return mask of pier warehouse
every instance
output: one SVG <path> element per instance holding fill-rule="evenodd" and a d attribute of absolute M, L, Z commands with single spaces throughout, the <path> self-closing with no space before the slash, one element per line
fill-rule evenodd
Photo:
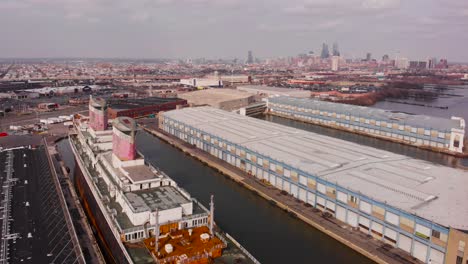
<path fill-rule="evenodd" d="M 169 133 L 251 174 L 255 177 L 266 180 L 274 186 L 323 211 L 327 211 L 339 220 L 375 238 L 402 249 L 426 263 L 462 263 L 455 260 L 460 259 L 465 263 L 468 258 L 468 193 L 465 188 L 468 184 L 468 172 L 431 163 L 353 143 L 208 107 L 199 107 L 171 111 L 160 114 L 160 128 Z"/>
<path fill-rule="evenodd" d="M 420 147 L 427 148 L 444 152 L 454 154 L 463 152 L 463 148 L 465 136 L 465 122 L 464 118 L 454 117 L 450 119 L 434 117 L 422 115 L 411 115 L 403 113 L 396 113 L 386 110 L 350 105 L 313 100 L 306 98 L 296 98 L 284 97 L 268 98 L 267 108 L 271 114 L 299 120 L 307 122 L 363 134 Z"/>
<path fill-rule="evenodd" d="M 183 99 L 173 98 L 169 98 L 150 97 L 142 99 L 130 99 L 126 98 L 125 100 L 111 100 L 109 104 L 108 115 L 109 119 L 113 119 L 124 116 L 133 118 L 144 117 L 156 114 L 160 111 L 166 111 L 176 109 L 180 105 L 186 105 L 187 101 Z"/>

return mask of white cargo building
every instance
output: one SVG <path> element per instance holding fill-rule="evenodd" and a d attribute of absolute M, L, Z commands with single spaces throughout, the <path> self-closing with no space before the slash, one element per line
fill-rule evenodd
<path fill-rule="evenodd" d="M 261 179 L 268 181 L 274 186 L 289 193 L 298 199 L 331 214 L 339 220 L 377 239 L 406 251 L 418 259 L 426 263 L 464 263 L 468 258 L 468 250 L 464 245 L 468 244 L 468 193 L 465 188 L 468 184 L 468 172 L 423 161 L 381 150 L 349 142 L 208 107 L 198 107 L 171 111 L 161 114 L 160 126 L 163 130 Z"/>

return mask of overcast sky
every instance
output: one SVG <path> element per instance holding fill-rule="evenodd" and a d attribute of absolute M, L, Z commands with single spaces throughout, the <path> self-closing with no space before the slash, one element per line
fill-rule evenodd
<path fill-rule="evenodd" d="M 0 0 L 0 57 L 115 57 L 138 58 L 185 58 L 189 57 L 226 58 L 237 57 L 245 60 L 248 50 L 252 50 L 255 56 L 260 58 L 295 55 L 311 50 L 319 54 L 323 42 L 329 43 L 338 42 L 342 54 L 348 57 L 364 57 L 367 51 L 379 58 L 386 53 L 393 57 L 398 53 L 411 59 L 424 59 L 429 56 L 446 57 L 451 61 L 468 61 L 468 0 Z"/>

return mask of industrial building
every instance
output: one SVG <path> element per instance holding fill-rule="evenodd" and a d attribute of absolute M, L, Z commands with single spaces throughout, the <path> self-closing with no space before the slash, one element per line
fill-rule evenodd
<path fill-rule="evenodd" d="M 61 186 L 56 174 L 46 146 L 41 144 L 40 138 L 20 136 L 14 137 L 10 136 L 0 140 L 0 181 L 2 185 L 1 198 L 2 205 L 0 209 L 0 231 L 2 235 L 0 240 L 1 248 L 0 253 L 1 263 L 85 263 L 84 252 L 81 247 L 66 203 L 63 197 Z M 32 147 L 25 144 L 33 144 L 38 147 Z"/>
<path fill-rule="evenodd" d="M 187 104 L 187 101 L 183 99 L 175 98 L 148 97 L 143 99 L 114 99 L 109 101 L 108 117 L 112 119 L 123 116 L 131 117 L 134 118 L 147 116 L 156 114 L 160 111 L 166 111 L 175 109 L 179 106 L 183 106 Z"/>
<path fill-rule="evenodd" d="M 47 87 L 34 89 L 30 89 L 22 90 L 22 92 L 32 95 L 32 94 L 36 95 L 37 93 L 38 97 L 51 96 L 57 94 L 57 95 L 70 94 L 74 94 L 83 92 L 88 93 L 92 91 L 96 91 L 102 89 L 102 87 L 100 86 L 94 85 L 88 86 L 90 85 L 87 85 L 83 86 L 76 86 L 54 87 Z M 31 96 L 27 97 L 31 99 Z"/>
<path fill-rule="evenodd" d="M 208 107 L 181 109 L 160 114 L 159 126 L 166 132 L 205 151 L 286 192 L 305 203 L 330 214 L 344 223 L 390 245 L 400 248 L 425 263 L 465 263 L 468 259 L 468 213 L 467 200 L 468 172 L 423 161 L 381 150 L 293 128 Z"/>
<path fill-rule="evenodd" d="M 456 116 L 449 119 L 420 115 L 411 115 L 403 113 L 397 113 L 386 110 L 343 104 L 305 99 L 286 97 L 278 97 L 276 98 L 269 98 L 267 105 L 269 113 L 303 121 L 348 131 L 355 132 L 402 143 L 432 149 L 449 153 L 463 153 L 465 133 L 465 120 Z"/>
<path fill-rule="evenodd" d="M 229 111 L 235 110 L 248 105 L 255 101 L 255 95 L 247 92 L 231 89 L 206 89 L 202 90 L 179 94 L 178 97 L 187 100 L 188 104 L 196 106 L 207 105 L 217 108 Z"/>
<path fill-rule="evenodd" d="M 274 87 L 270 86 L 254 85 L 247 85 L 245 86 L 241 86 L 237 87 L 238 90 L 243 91 L 249 92 L 253 94 L 260 95 L 268 97 L 283 96 L 288 96 L 302 98 L 309 98 L 311 95 L 311 91 L 290 88 Z"/>
<path fill-rule="evenodd" d="M 190 78 L 188 79 L 182 79 L 180 80 L 180 84 L 189 86 L 194 87 L 202 87 L 206 88 L 213 87 L 223 87 L 223 82 L 221 79 L 217 78 Z"/>

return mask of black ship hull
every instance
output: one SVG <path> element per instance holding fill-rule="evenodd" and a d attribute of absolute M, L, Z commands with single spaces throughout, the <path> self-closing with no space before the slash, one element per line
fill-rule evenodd
<path fill-rule="evenodd" d="M 129 263 L 121 247 L 120 243 L 114 235 L 111 228 L 107 222 L 103 212 L 101 210 L 98 203 L 91 190 L 87 180 L 86 180 L 81 167 L 77 158 L 75 156 L 75 165 L 74 181 L 77 192 L 89 222 L 92 227 L 95 236 L 104 257 L 107 263 L 114 263 L 118 264 L 123 263 Z"/>

